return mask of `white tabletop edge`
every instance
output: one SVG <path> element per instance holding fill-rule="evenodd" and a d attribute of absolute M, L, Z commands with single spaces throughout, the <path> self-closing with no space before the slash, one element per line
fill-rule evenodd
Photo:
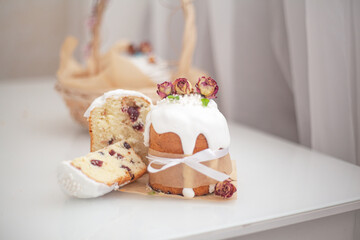
<path fill-rule="evenodd" d="M 337 204 L 322 208 L 314 210 L 300 210 L 289 214 L 285 216 L 272 216 L 265 220 L 260 220 L 254 219 L 251 221 L 243 224 L 239 224 L 235 226 L 224 227 L 217 229 L 204 233 L 194 234 L 177 238 L 171 238 L 174 239 L 190 239 L 194 240 L 199 239 L 223 239 L 248 235 L 250 234 L 277 228 L 308 221 L 339 214 L 348 212 L 360 209 L 360 200 L 355 200 L 347 203 Z"/>

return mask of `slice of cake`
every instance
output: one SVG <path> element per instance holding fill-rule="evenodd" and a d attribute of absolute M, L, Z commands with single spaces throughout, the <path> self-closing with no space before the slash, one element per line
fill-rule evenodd
<path fill-rule="evenodd" d="M 133 148 L 138 155 L 146 162 L 147 149 L 144 145 L 144 140 L 143 135 L 146 117 L 152 106 L 151 99 L 141 93 L 134 91 L 118 89 L 118 90 L 111 91 L 96 99 L 94 101 L 85 113 L 84 116 L 88 118 L 91 141 L 91 151 L 95 151 L 122 140 L 126 140 Z"/>
<path fill-rule="evenodd" d="M 173 83 L 166 82 L 158 86 L 158 93 L 163 99 L 156 104 L 148 114 L 145 132 L 145 143 L 149 148 L 149 155 L 150 163 L 148 167 L 149 177 L 149 184 L 153 189 L 170 194 L 179 194 L 190 198 L 196 196 L 204 195 L 213 192 L 216 184 L 227 180 L 232 170 L 230 157 L 228 151 L 230 143 L 230 137 L 227 122 L 225 118 L 218 109 L 217 104 L 211 99 L 215 97 L 218 88 L 216 83 L 213 79 L 202 77 L 196 85 L 197 93 L 195 93 L 187 79 L 178 79 Z"/>
<path fill-rule="evenodd" d="M 63 190 L 70 195 L 82 198 L 87 198 L 100 196 L 105 194 L 126 184 L 134 181 L 143 175 L 146 171 L 146 166 L 127 141 L 121 141 L 89 154 L 85 156 L 77 158 L 71 161 L 62 162 L 58 170 L 58 181 Z"/>

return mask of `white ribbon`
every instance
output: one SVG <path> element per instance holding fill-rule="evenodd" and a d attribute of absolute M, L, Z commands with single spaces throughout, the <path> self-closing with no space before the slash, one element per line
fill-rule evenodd
<path fill-rule="evenodd" d="M 183 163 L 195 170 L 205 175 L 218 181 L 224 181 L 230 177 L 230 176 L 221 172 L 215 170 L 200 163 L 203 162 L 220 158 L 228 154 L 228 148 L 225 149 L 222 149 L 214 151 L 210 149 L 206 149 L 197 153 L 193 155 L 182 158 L 165 158 L 152 155 L 148 155 L 147 157 L 150 161 L 148 168 L 148 172 L 152 173 L 156 173 L 177 165 Z M 155 164 L 163 165 L 160 169 L 155 169 L 150 165 Z"/>

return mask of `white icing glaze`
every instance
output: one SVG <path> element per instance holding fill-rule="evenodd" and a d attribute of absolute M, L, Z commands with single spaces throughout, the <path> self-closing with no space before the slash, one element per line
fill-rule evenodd
<path fill-rule="evenodd" d="M 117 189 L 122 187 L 128 184 L 129 183 L 131 182 L 129 181 L 126 182 L 122 184 L 117 186 Z"/>
<path fill-rule="evenodd" d="M 152 104 L 152 100 L 150 98 L 143 94 L 139 92 L 130 90 L 118 89 L 116 90 L 108 91 L 101 96 L 95 99 L 89 107 L 84 114 L 84 117 L 88 118 L 89 117 L 92 110 L 97 107 L 101 107 L 104 103 L 105 104 L 107 98 L 113 97 L 118 98 L 125 96 L 132 96 L 141 97 L 145 99 L 151 104 Z"/>
<path fill-rule="evenodd" d="M 70 161 L 62 161 L 58 167 L 58 174 L 57 172 L 58 183 L 63 191 L 68 194 L 75 197 L 82 198 L 92 198 L 96 197 L 101 196 L 114 190 L 118 188 L 118 185 L 109 186 L 105 184 L 97 182 L 93 180 L 88 177 L 78 169 L 71 165 Z"/>
<path fill-rule="evenodd" d="M 148 59 L 149 58 L 148 56 L 144 54 L 140 54 L 130 55 L 129 56 L 128 54 L 123 56 L 128 59 L 130 61 L 137 67 L 154 82 L 157 83 L 161 83 L 165 81 L 169 81 L 171 77 L 171 72 L 168 65 L 166 61 L 157 56 L 155 58 L 155 63 L 150 63 Z"/>
<path fill-rule="evenodd" d="M 227 148 L 230 144 L 230 136 L 226 119 L 218 109 L 215 101 L 211 100 L 206 107 L 202 105 L 200 94 L 198 94 L 179 96 L 180 100 L 170 100 L 167 98 L 158 101 L 157 105 L 153 106 L 147 117 L 144 137 L 145 145 L 149 147 L 149 131 L 151 123 L 156 132 L 160 134 L 168 132 L 172 132 L 176 134 L 180 137 L 184 154 L 191 155 L 195 146 L 196 140 L 199 134 L 203 134 L 206 138 L 210 149 L 215 151 L 221 148 Z"/>
<path fill-rule="evenodd" d="M 209 187 L 209 193 L 213 193 L 215 189 L 215 184 L 210 184 Z"/>
<path fill-rule="evenodd" d="M 182 193 L 185 198 L 192 198 L 196 195 L 195 194 L 192 188 L 183 188 Z"/>

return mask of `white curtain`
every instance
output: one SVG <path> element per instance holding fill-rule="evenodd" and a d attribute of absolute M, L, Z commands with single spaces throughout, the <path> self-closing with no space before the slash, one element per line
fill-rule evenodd
<path fill-rule="evenodd" d="M 207 71 L 220 83 L 220 89 L 218 103 L 227 118 L 293 141 L 353 163 L 360 163 L 360 2 L 355 0 L 257 0 L 253 1 L 241 0 L 195 0 L 198 37 L 194 61 L 194 65 Z M 124 0 L 110 2 L 103 24 L 103 50 L 107 49 L 118 39 L 125 38 L 137 42 L 144 40 L 151 41 L 157 54 L 171 61 L 177 61 L 181 48 L 183 18 L 179 2 L 170 0 L 138 1 Z M 69 29 L 84 41 L 84 32 L 71 23 L 85 21 L 80 19 L 89 8 L 89 2 L 85 1 L 81 4 L 68 1 Z M 82 11 L 75 10 L 82 7 Z"/>
<path fill-rule="evenodd" d="M 287 0 L 284 3 L 286 27 L 289 46 L 290 65 L 292 70 L 292 86 L 295 102 L 296 115 L 298 123 L 300 142 L 315 149 L 343 159 L 353 163 L 360 163 L 360 144 L 359 140 L 360 134 L 360 57 L 360 6 L 359 1 L 341 0 L 293 1 Z"/>

